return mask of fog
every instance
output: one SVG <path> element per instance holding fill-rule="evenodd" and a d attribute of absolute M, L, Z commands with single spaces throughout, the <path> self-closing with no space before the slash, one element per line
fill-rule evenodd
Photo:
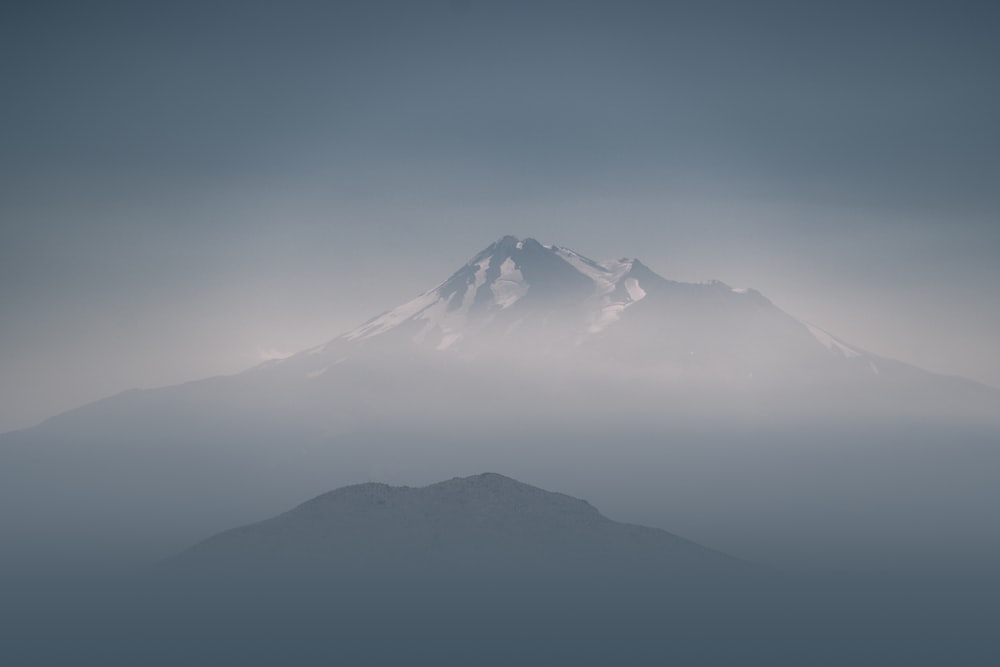
<path fill-rule="evenodd" d="M 4 550 L 16 565 L 47 563 L 54 569 L 138 570 L 221 530 L 272 516 L 327 490 L 364 481 L 419 485 L 489 470 L 588 500 L 615 519 L 661 527 L 732 555 L 784 567 L 845 570 L 942 571 L 995 568 L 1000 544 L 991 516 L 998 497 L 992 474 L 998 465 L 996 395 L 974 385 L 920 387 L 918 382 L 836 387 L 791 383 L 778 387 L 624 377 L 575 364 L 572 374 L 555 363 L 478 362 L 345 362 L 314 378 L 297 366 L 313 354 L 232 376 L 156 390 L 127 393 L 3 438 Z"/>
<path fill-rule="evenodd" d="M 177 2 L 165 3 L 49 3 L 11 7 L 0 22 L 0 393 L 0 659 L 3 664 L 351 663 L 574 664 L 997 664 L 1000 422 L 998 161 L 1000 97 L 997 9 L 984 3 L 535 1 Z M 360 500 L 301 518 L 337 488 L 370 482 Z M 170 568 L 218 543 L 235 544 L 208 572 Z M 514 480 L 491 495 L 465 488 L 488 472 Z M 452 491 L 427 504 L 420 489 L 440 483 Z M 647 547 L 686 544 L 689 561 Z M 714 570 L 706 553 L 742 566 Z"/>
<path fill-rule="evenodd" d="M 759 326 L 728 329 L 717 318 L 726 308 L 708 308 L 705 317 L 730 353 L 725 365 L 666 353 L 690 332 L 645 337 L 625 327 L 587 345 L 554 345 L 561 327 L 580 313 L 548 320 L 543 332 L 524 329 L 502 341 L 486 333 L 445 356 L 430 337 L 424 346 L 398 347 L 398 340 L 338 341 L 237 374 L 160 389 L 127 392 L 0 438 L 0 522 L 2 551 L 4 654 L 14 661 L 174 664 L 180 656 L 206 655 L 221 663 L 270 664 L 277 660 L 411 660 L 603 664 L 626 655 L 637 660 L 675 659 L 702 663 L 827 664 L 941 663 L 956 655 L 989 662 L 996 654 L 994 597 L 1000 546 L 993 508 L 1000 502 L 994 474 L 1000 464 L 996 391 L 967 381 L 937 376 L 878 357 L 827 357 L 824 346 L 797 347 L 810 331 L 770 310 Z M 408 522 L 384 558 L 322 561 L 320 573 L 282 566 L 280 560 L 241 576 L 237 558 L 205 573 L 169 570 L 169 562 L 219 533 L 274 518 L 334 488 L 370 481 L 415 487 L 488 471 L 584 499 L 610 519 L 662 529 L 748 564 L 747 572 L 708 572 L 658 561 L 653 568 L 623 568 L 611 558 L 580 574 L 560 559 L 551 570 L 514 561 L 458 550 L 460 567 L 439 570 L 407 555 Z M 291 554 L 308 553 L 314 541 L 286 539 L 281 546 Z M 558 545 L 565 535 L 554 532 L 528 546 Z M 738 294 L 726 287 L 705 285 L 708 294 Z"/>

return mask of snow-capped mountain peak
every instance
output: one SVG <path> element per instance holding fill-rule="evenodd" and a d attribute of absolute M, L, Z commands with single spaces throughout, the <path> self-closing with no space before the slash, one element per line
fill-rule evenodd
<path fill-rule="evenodd" d="M 408 302 L 371 320 L 342 336 L 346 341 L 365 341 L 401 328 L 408 329 L 414 342 L 431 343 L 439 350 L 447 349 L 467 336 L 470 328 L 477 331 L 498 324 L 509 328 L 518 326 L 528 311 L 537 316 L 540 311 L 559 312 L 584 308 L 585 334 L 598 333 L 616 320 L 624 309 L 644 298 L 647 292 L 633 271 L 640 263 L 632 259 L 596 262 L 568 248 L 542 244 L 531 238 L 521 239 L 507 235 L 481 251 L 443 283 Z"/>
<path fill-rule="evenodd" d="M 722 282 L 686 283 L 665 279 L 632 257 L 597 262 L 567 247 L 543 244 L 534 239 L 504 236 L 483 249 L 439 285 L 322 346 L 296 356 L 311 358 L 304 370 L 310 379 L 347 360 L 393 358 L 422 353 L 441 354 L 460 359 L 502 357 L 522 363 L 549 362 L 560 358 L 574 364 L 594 364 L 611 370 L 677 378 L 704 378 L 760 382 L 765 378 L 857 375 L 880 375 L 887 361 L 846 343 L 819 328 L 790 316 L 753 288 L 734 288 Z"/>

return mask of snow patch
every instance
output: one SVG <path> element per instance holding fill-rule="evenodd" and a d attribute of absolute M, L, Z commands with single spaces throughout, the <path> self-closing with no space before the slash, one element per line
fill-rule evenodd
<path fill-rule="evenodd" d="M 273 348 L 257 348 L 257 353 L 260 360 L 265 362 L 284 359 L 290 357 L 292 353 L 287 352 Z"/>
<path fill-rule="evenodd" d="M 603 307 L 600 311 L 597 317 L 589 327 L 587 332 L 593 334 L 598 333 L 619 319 L 623 310 L 630 304 L 622 303 L 613 303 Z"/>
<path fill-rule="evenodd" d="M 441 351 L 447 350 L 449 347 L 462 338 L 462 334 L 458 332 L 449 332 L 444 335 L 439 343 L 436 347 L 436 350 Z"/>
<path fill-rule="evenodd" d="M 632 302 L 636 302 L 642 299 L 646 296 L 646 292 L 640 286 L 637 279 L 629 277 L 625 281 L 625 288 Z"/>
<path fill-rule="evenodd" d="M 508 257 L 501 265 L 499 277 L 489 286 L 494 296 L 494 302 L 502 309 L 506 309 L 518 301 L 528 292 L 529 286 L 524 281 L 523 275 L 512 258 Z"/>
<path fill-rule="evenodd" d="M 550 246 L 550 249 L 579 272 L 589 278 L 595 284 L 595 295 L 601 304 L 599 310 L 586 331 L 590 334 L 598 333 L 619 319 L 623 311 L 629 306 L 645 297 L 646 293 L 635 278 L 627 277 L 633 266 L 633 260 L 627 259 L 615 260 L 597 263 L 569 249 L 557 246 Z M 628 301 L 616 301 L 614 296 L 622 284 L 629 299 Z"/>
<path fill-rule="evenodd" d="M 451 312 L 447 312 L 447 302 L 441 298 L 440 286 L 423 294 L 415 299 L 374 319 L 341 337 L 347 340 L 366 339 L 383 333 L 410 319 L 420 319 L 427 320 L 428 324 L 417 336 L 418 342 L 424 338 L 428 332 L 436 327 L 446 329 L 445 323 L 451 321 L 459 321 L 468 311 L 474 301 L 478 289 L 484 284 L 491 261 L 489 256 L 477 263 L 477 268 L 473 281 L 469 284 L 463 296 L 461 307 Z"/>
<path fill-rule="evenodd" d="M 478 264 L 477 270 L 474 281 L 467 290 L 464 296 L 461 310 L 464 312 L 471 306 L 479 289 L 486 282 L 486 274 L 490 266 L 492 258 L 488 257 Z"/>
<path fill-rule="evenodd" d="M 365 339 L 385 332 L 418 314 L 441 299 L 436 289 L 425 293 L 405 304 L 376 318 L 343 336 L 344 339 L 349 340 Z"/>
<path fill-rule="evenodd" d="M 814 337 L 829 350 L 839 353 L 846 358 L 854 358 L 862 356 L 859 352 L 853 349 L 834 338 L 833 336 L 819 328 L 807 323 L 803 323 Z"/>
<path fill-rule="evenodd" d="M 559 257 L 568 263 L 575 269 L 593 281 L 598 295 L 605 295 L 614 291 L 622 277 L 632 269 L 632 260 L 621 260 L 599 263 L 595 262 L 576 253 L 566 248 L 555 246 L 549 246 Z"/>

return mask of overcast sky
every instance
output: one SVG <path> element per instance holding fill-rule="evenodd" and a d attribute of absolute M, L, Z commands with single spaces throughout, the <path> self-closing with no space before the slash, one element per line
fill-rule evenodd
<path fill-rule="evenodd" d="M 150 387 L 240 370 L 267 358 L 318 344 L 438 283 L 483 247 L 506 233 L 568 246 L 596 259 L 634 255 L 667 278 L 757 287 L 783 308 L 860 347 L 938 371 L 1000 385 L 1000 48 L 998 12 L 990 2 L 555 2 L 411 0 L 407 2 L 178 2 L 5 3 L 0 24 L 0 430 L 25 427 L 57 412 L 132 387 Z"/>

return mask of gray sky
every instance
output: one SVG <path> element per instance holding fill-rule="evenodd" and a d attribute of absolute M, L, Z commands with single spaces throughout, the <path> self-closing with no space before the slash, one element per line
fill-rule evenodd
<path fill-rule="evenodd" d="M 0 398 L 0 430 L 23 427 L 54 413 L 130 387 L 162 385 L 244 368 L 264 358 L 320 343 L 433 285 L 497 237 L 510 233 L 571 247 L 597 259 L 632 255 L 667 277 L 757 287 L 780 306 L 863 348 L 928 368 L 1000 385 L 1000 75 L 1000 13 L 988 2 L 507 2 L 420 0 L 405 2 L 202 2 L 6 3 L 0 18 Z"/>

